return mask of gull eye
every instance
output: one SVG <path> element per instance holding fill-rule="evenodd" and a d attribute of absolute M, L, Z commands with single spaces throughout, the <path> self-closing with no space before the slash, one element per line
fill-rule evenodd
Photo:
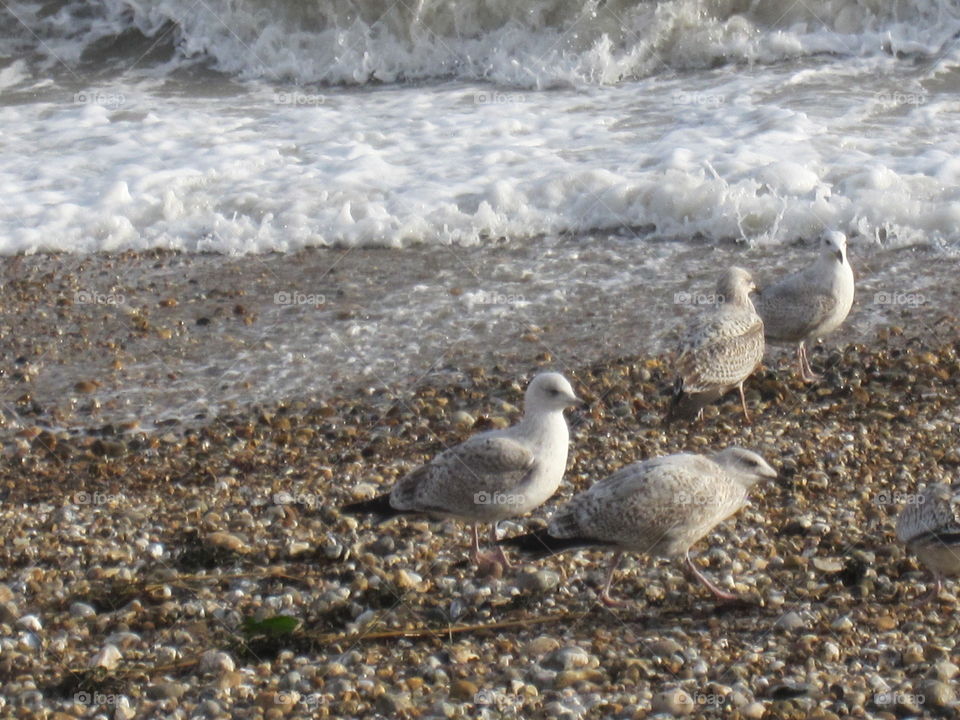
<path fill-rule="evenodd" d="M 550 388 L 548 391 L 551 396 L 558 396 L 560 393 L 559 389 L 555 388 Z"/>

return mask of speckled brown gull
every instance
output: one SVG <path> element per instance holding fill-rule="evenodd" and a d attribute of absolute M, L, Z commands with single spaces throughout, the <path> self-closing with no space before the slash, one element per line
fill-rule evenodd
<path fill-rule="evenodd" d="M 376 515 L 382 520 L 403 514 L 418 513 L 441 517 L 453 517 L 473 522 L 473 558 L 476 563 L 493 561 L 480 553 L 478 523 L 491 523 L 491 540 L 496 542 L 496 523 L 503 519 L 520 516 L 540 506 L 557 491 L 565 470 L 569 440 L 568 428 L 563 413 L 565 408 L 581 404 L 567 380 L 559 373 L 541 373 L 532 380 L 525 394 L 525 413 L 521 422 L 509 428 L 481 433 L 447 450 L 401 479 L 389 493 L 344 507 L 343 512 L 356 515 Z M 498 561 L 509 566 L 501 548 L 497 545 Z"/>
<path fill-rule="evenodd" d="M 907 496 L 908 501 L 898 518 L 896 530 L 898 539 L 908 547 L 933 574 L 936 586 L 921 601 L 939 594 L 944 576 L 960 576 L 960 522 L 958 518 L 958 505 L 960 501 L 960 488 L 954 488 L 942 483 L 931 483 L 919 495 Z"/>
<path fill-rule="evenodd" d="M 746 504 L 748 491 L 759 479 L 776 477 L 776 473 L 762 457 L 746 449 L 731 447 L 710 456 L 683 453 L 655 458 L 627 466 L 575 496 L 553 516 L 546 529 L 500 542 L 541 557 L 576 548 L 607 548 L 616 552 L 601 597 L 606 604 L 615 604 L 609 594 L 614 573 L 623 552 L 630 551 L 668 558 L 684 556 L 695 577 L 720 598 L 731 599 L 735 597 L 719 589 L 702 574 L 689 558 L 690 547 Z"/>
<path fill-rule="evenodd" d="M 758 292 L 754 303 L 763 320 L 766 339 L 772 343 L 797 344 L 797 356 L 801 377 L 806 383 L 820 378 L 811 368 L 806 351 L 806 342 L 813 342 L 837 329 L 847 317 L 852 306 L 855 290 L 854 275 L 847 256 L 845 234 L 835 231 L 828 231 L 819 240 L 820 255 L 813 264 L 772 284 Z"/>
<path fill-rule="evenodd" d="M 718 304 L 695 319 L 688 329 L 681 344 L 676 361 L 677 371 L 673 399 L 667 414 L 667 421 L 678 418 L 693 419 L 700 417 L 704 407 L 734 388 L 738 388 L 745 420 L 750 421 L 743 390 L 743 383 L 761 363 L 764 350 L 764 333 L 762 320 L 755 310 L 749 296 L 754 287 L 750 274 L 742 268 L 732 267 L 723 274 L 717 288 Z"/>

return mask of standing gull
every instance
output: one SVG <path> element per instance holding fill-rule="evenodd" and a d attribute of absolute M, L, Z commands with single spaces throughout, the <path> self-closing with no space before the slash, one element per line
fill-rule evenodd
<path fill-rule="evenodd" d="M 698 317 L 688 330 L 682 342 L 677 360 L 678 374 L 674 388 L 674 395 L 666 420 L 699 418 L 705 405 L 717 400 L 732 388 L 738 388 L 745 419 L 750 420 L 744 396 L 743 383 L 761 363 L 764 349 L 764 333 L 763 322 L 755 310 L 748 294 L 755 289 L 750 273 L 741 268 L 732 266 L 721 278 L 717 288 L 717 304 L 714 309 Z"/>
<path fill-rule="evenodd" d="M 960 488 L 954 489 L 942 483 L 932 483 L 920 494 L 914 497 L 899 514 L 896 529 L 898 539 L 906 544 L 909 550 L 915 554 L 934 576 L 935 586 L 921 601 L 938 596 L 941 589 L 943 576 L 960 576 L 960 522 L 957 511 L 960 503 Z"/>
<path fill-rule="evenodd" d="M 612 579 L 623 552 L 633 551 L 655 556 L 671 558 L 683 555 L 694 576 L 720 598 L 733 600 L 737 597 L 719 589 L 702 574 L 690 559 L 689 548 L 746 504 L 748 491 L 760 478 L 773 478 L 777 474 L 764 459 L 754 452 L 736 447 L 730 447 L 709 457 L 684 453 L 655 458 L 627 466 L 575 496 L 553 516 L 546 529 L 501 541 L 527 553 L 541 557 L 576 548 L 608 548 L 616 552 L 600 598 L 607 605 L 618 604 L 609 594 Z"/>
<path fill-rule="evenodd" d="M 397 515 L 415 513 L 473 521 L 473 561 L 510 564 L 498 545 L 496 559 L 480 554 L 478 524 L 491 523 L 491 540 L 496 543 L 496 525 L 500 520 L 522 515 L 541 505 L 556 492 L 565 470 L 569 440 L 568 426 L 562 412 L 565 408 L 582 404 L 563 375 L 551 372 L 537 375 L 528 386 L 525 395 L 524 417 L 516 426 L 481 433 L 445 451 L 399 480 L 390 493 L 343 507 L 342 512 L 355 515 L 377 514 L 382 521 Z"/>
<path fill-rule="evenodd" d="M 756 302 L 757 311 L 763 319 L 766 339 L 775 343 L 798 343 L 797 354 L 801 377 L 806 383 L 820 379 L 810 366 L 806 350 L 806 342 L 813 342 L 838 328 L 846 318 L 852 306 L 854 295 L 854 275 L 846 254 L 846 237 L 842 232 L 828 231 L 820 238 L 820 255 L 814 263 L 799 271 L 785 277 L 758 292 Z"/>

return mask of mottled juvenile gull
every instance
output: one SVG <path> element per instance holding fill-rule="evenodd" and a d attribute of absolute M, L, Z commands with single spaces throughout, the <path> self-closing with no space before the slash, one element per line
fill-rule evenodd
<path fill-rule="evenodd" d="M 627 466 L 575 496 L 554 514 L 546 529 L 501 541 L 524 552 L 541 557 L 576 548 L 608 548 L 616 552 L 600 598 L 605 604 L 617 604 L 609 595 L 612 579 L 623 552 L 632 551 L 669 558 L 683 555 L 694 575 L 720 598 L 732 599 L 736 597 L 719 589 L 700 572 L 690 559 L 689 548 L 721 522 L 735 513 L 746 503 L 749 489 L 761 478 L 773 478 L 777 474 L 764 459 L 754 452 L 737 447 L 730 447 L 709 457 L 684 453 L 655 458 Z"/>
<path fill-rule="evenodd" d="M 569 440 L 568 428 L 563 414 L 564 408 L 582 404 L 565 378 L 557 373 L 541 373 L 531 381 L 525 394 L 525 416 L 516 426 L 481 433 L 445 451 L 399 480 L 390 493 L 344 507 L 343 512 L 356 515 L 376 514 L 383 520 L 399 515 L 415 513 L 473 521 L 473 558 L 476 563 L 497 561 L 480 553 L 478 523 L 492 523 L 491 540 L 496 543 L 496 523 L 503 519 L 520 516 L 540 506 L 556 492 L 565 470 Z M 510 566 L 501 548 L 497 546 L 497 560 Z"/>
<path fill-rule="evenodd" d="M 943 576 L 960 576 L 960 522 L 958 518 L 958 503 L 960 499 L 960 488 L 954 488 L 942 483 L 931 483 L 920 495 L 913 496 L 899 515 L 896 528 L 897 535 L 931 572 L 935 580 L 935 586 L 922 600 L 936 597 L 941 590 Z"/>
<path fill-rule="evenodd" d="M 742 268 L 732 267 L 723 274 L 717 288 L 717 305 L 709 311 L 699 316 L 689 328 L 681 344 L 676 362 L 678 372 L 674 388 L 674 396 L 667 414 L 668 421 L 676 418 L 697 419 L 706 405 L 717 400 L 731 389 L 738 388 L 745 419 L 749 420 L 742 384 L 751 375 L 761 362 L 764 350 L 764 333 L 762 320 L 755 310 L 749 296 L 754 287 L 750 274 Z"/>
<path fill-rule="evenodd" d="M 758 292 L 755 303 L 758 312 L 763 319 L 766 339 L 774 343 L 797 344 L 797 355 L 801 377 L 806 383 L 820 379 L 810 366 L 806 350 L 806 342 L 813 342 L 837 329 L 846 318 L 852 306 L 855 289 L 853 272 L 847 257 L 845 234 L 835 231 L 828 231 L 820 239 L 820 255 L 814 263 L 799 271 L 785 277 Z"/>

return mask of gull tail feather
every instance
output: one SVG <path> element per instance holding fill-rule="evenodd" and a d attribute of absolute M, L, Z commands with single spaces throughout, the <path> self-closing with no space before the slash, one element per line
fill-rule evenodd
<path fill-rule="evenodd" d="M 545 557 L 572 549 L 608 545 L 612 545 L 610 542 L 584 537 L 558 538 L 550 535 L 548 530 L 544 529 L 523 535 L 500 540 L 498 544 L 515 548 L 522 553 L 536 557 Z"/>

